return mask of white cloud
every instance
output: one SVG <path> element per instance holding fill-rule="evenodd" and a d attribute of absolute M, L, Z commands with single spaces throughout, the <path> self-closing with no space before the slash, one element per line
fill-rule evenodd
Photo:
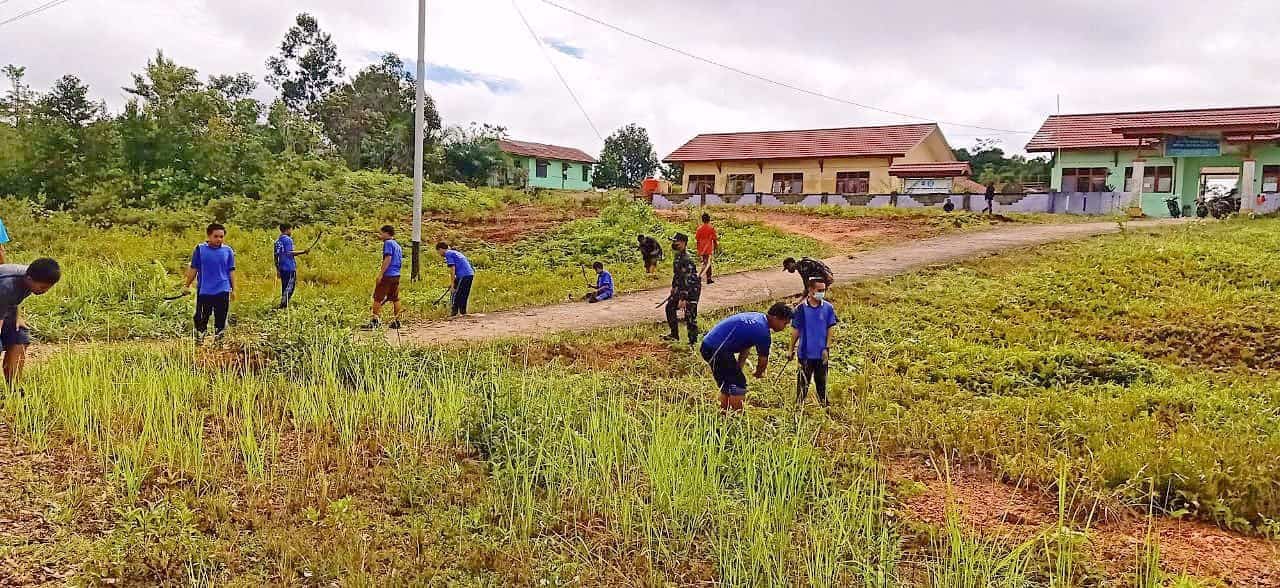
<path fill-rule="evenodd" d="M 655 0 L 645 3 L 620 0 L 552 0 L 633 31 L 730 65 L 824 93 L 929 118 L 998 128 L 1034 130 L 1062 96 L 1063 112 L 1264 104 L 1280 94 L 1280 58 L 1265 31 L 1280 29 L 1280 14 L 1269 0 L 1164 0 L 1158 10 L 1140 0 L 1079 0 L 1068 5 L 1005 0 L 974 3 L 928 0 L 909 2 Z M 323 0 L 262 2 L 257 0 L 72 0 L 61 6 L 0 28 L 0 62 L 28 65 L 28 81 L 41 89 L 66 72 L 78 75 L 115 109 L 124 102 L 120 90 L 158 49 L 207 75 L 243 71 L 259 76 L 297 12 L 310 11 L 333 36 L 350 74 L 388 50 L 410 61 L 416 58 L 415 2 Z M 902 122 L 908 119 L 824 100 L 743 77 L 646 44 L 534 0 L 517 0 L 538 35 L 562 47 L 547 49 L 603 134 L 631 121 L 647 126 L 661 156 L 698 132 L 819 127 Z M 446 71 L 474 76 L 479 84 L 439 78 L 428 85 L 447 124 L 483 121 L 508 126 L 512 137 L 599 150 L 600 144 L 507 0 L 428 0 L 428 62 Z M 955 147 L 993 133 L 943 125 Z M 14 0 L 0 5 L 0 20 L 39 4 L 37 0 Z M 1025 136 L 1004 136 L 1006 148 L 1021 149 Z"/>

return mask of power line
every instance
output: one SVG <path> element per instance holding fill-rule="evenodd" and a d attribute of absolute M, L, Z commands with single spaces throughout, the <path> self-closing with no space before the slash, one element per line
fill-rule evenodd
<path fill-rule="evenodd" d="M 0 21 L 0 26 L 6 25 L 55 7 L 69 1 L 70 0 L 52 0 L 42 5 L 2 21 Z M 3 0 L 7 2 L 9 0 Z"/>
<path fill-rule="evenodd" d="M 511 0 L 512 5 L 518 15 L 528 31 L 533 38 L 543 56 L 554 71 L 562 84 L 573 100 L 591 128 L 598 138 L 604 143 L 604 138 L 594 123 L 576 94 L 565 78 L 556 64 L 547 51 L 541 39 L 537 34 L 519 7 L 516 0 Z"/>
<path fill-rule="evenodd" d="M 633 32 L 549 0 L 538 0 L 543 3 L 649 44 L 722 69 L 763 82 L 824 99 L 869 110 L 901 117 L 1005 134 L 1034 134 L 1034 132 L 1003 129 L 936 119 L 900 112 L 825 94 L 737 68 L 649 38 Z"/>

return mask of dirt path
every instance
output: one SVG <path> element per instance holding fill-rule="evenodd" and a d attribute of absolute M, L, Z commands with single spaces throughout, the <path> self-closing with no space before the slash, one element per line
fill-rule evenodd
<path fill-rule="evenodd" d="M 662 310 L 654 308 L 667 296 L 667 288 L 658 288 L 622 295 L 604 304 L 569 303 L 499 312 L 482 316 L 414 324 L 398 331 L 389 331 L 387 337 L 393 343 L 432 344 L 541 336 L 559 332 L 577 332 L 663 321 Z M 935 237 L 826 260 L 839 284 L 905 273 L 931 265 L 947 264 L 1018 248 L 1118 232 L 1120 227 L 1114 222 L 1057 225 L 1021 225 L 1002 227 L 987 231 Z M 751 271 L 717 277 L 714 285 L 703 288 L 700 311 L 706 313 L 725 308 L 775 299 L 801 292 L 801 278 L 778 269 Z M 1127 222 L 1129 230 L 1164 226 L 1180 222 L 1167 220 Z M 483 284 L 484 276 L 479 275 L 477 284 Z"/>

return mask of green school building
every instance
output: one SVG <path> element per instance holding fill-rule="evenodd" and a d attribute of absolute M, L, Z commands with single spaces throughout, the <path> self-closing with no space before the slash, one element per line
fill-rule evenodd
<path fill-rule="evenodd" d="M 592 189 L 592 169 L 597 160 L 579 149 L 545 144 L 503 139 L 499 141 L 499 148 L 512 159 L 512 167 L 506 171 L 505 184 L 527 187 L 584 191 Z"/>
<path fill-rule="evenodd" d="M 1068 115 L 1051 115 L 1026 147 L 1027 151 L 1054 154 L 1051 190 L 1072 193 L 1124 193 L 1129 204 L 1137 200 L 1146 216 L 1170 217 L 1166 199 L 1176 198 L 1185 214 L 1193 211 L 1198 196 L 1209 194 L 1228 194 L 1235 190 L 1241 197 L 1241 211 L 1271 212 L 1280 201 L 1280 106 Z"/>

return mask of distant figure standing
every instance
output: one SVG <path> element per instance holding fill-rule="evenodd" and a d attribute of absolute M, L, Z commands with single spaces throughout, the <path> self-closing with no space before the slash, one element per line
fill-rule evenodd
<path fill-rule="evenodd" d="M 805 257 L 798 261 L 789 257 L 783 261 L 783 269 L 790 273 L 798 273 L 802 279 L 802 288 L 800 296 L 805 296 L 809 289 L 811 282 L 816 279 L 821 281 L 828 287 L 832 286 L 834 278 L 830 268 L 823 262 Z"/>
<path fill-rule="evenodd" d="M 993 214 L 993 205 L 996 191 L 994 182 L 989 182 L 986 187 L 984 197 L 986 206 L 982 212 L 989 214 Z"/>
<path fill-rule="evenodd" d="M 196 345 L 202 343 L 206 334 L 210 317 L 214 319 L 215 341 L 220 343 L 225 332 L 230 302 L 235 289 L 235 260 L 233 248 L 225 244 L 226 230 L 222 224 L 212 223 L 206 229 L 207 240 L 194 249 L 184 284 L 184 293 L 189 292 L 192 282 L 198 280 L 194 320 Z"/>
<path fill-rule="evenodd" d="M 807 296 L 795 309 L 791 324 L 793 328 L 791 347 L 791 356 L 798 358 L 799 366 L 797 377 L 797 405 L 802 406 L 806 399 L 810 381 L 816 384 L 816 393 L 819 403 L 824 407 L 829 405 L 827 397 L 827 378 L 829 362 L 829 343 L 830 331 L 838 322 L 834 307 L 825 300 L 827 285 L 819 279 L 811 281 Z"/>
<path fill-rule="evenodd" d="M 711 218 L 708 213 L 703 213 L 701 217 L 702 223 L 694 234 L 702 268 L 700 273 L 705 276 L 706 284 L 713 284 L 712 273 L 712 262 L 714 254 L 718 247 L 718 235 L 714 227 L 710 224 Z"/>
<path fill-rule="evenodd" d="M 288 307 L 296 286 L 296 276 L 297 266 L 295 257 L 308 254 L 309 250 L 295 250 L 291 235 L 293 227 L 287 223 L 280 223 L 280 235 L 274 245 L 274 255 L 278 277 L 281 283 L 281 297 L 278 309 L 284 309 Z"/>
<path fill-rule="evenodd" d="M 640 251 L 644 262 L 646 273 L 651 276 L 655 274 L 659 262 L 663 257 L 663 251 L 659 242 L 654 238 L 644 235 L 638 235 L 638 247 Z"/>
<path fill-rule="evenodd" d="M 32 294 L 41 295 L 49 291 L 61 279 L 61 271 L 57 261 L 47 258 L 34 260 L 30 265 L 8 264 L 0 265 L 0 346 L 3 350 L 3 374 L 6 382 L 10 387 L 18 380 L 25 361 L 26 349 L 31 344 L 28 326 L 19 313 L 19 304 Z"/>
<path fill-rule="evenodd" d="M 451 248 L 446 242 L 439 242 L 436 246 L 437 252 L 442 255 L 451 273 L 451 288 L 453 292 L 451 302 L 451 316 L 467 315 L 468 311 L 468 304 L 475 274 L 474 268 L 466 257 L 460 252 Z"/>
<path fill-rule="evenodd" d="M 5 258 L 6 254 L 4 246 L 10 240 L 4 224 L 2 220 L 0 220 L 0 264 L 6 263 Z"/>
<path fill-rule="evenodd" d="M 747 352 L 754 347 L 757 354 L 757 363 L 754 375 L 757 379 L 763 378 L 767 371 L 772 333 L 781 331 L 789 325 L 793 316 L 793 311 L 786 303 L 774 303 L 767 313 L 746 312 L 733 315 L 721 321 L 708 332 L 700 348 L 700 355 L 708 364 L 720 393 L 719 398 L 722 410 L 742 411 L 748 383 L 743 369 L 748 358 Z"/>
<path fill-rule="evenodd" d="M 614 295 L 614 285 L 612 277 L 610 273 L 606 271 L 602 262 L 596 261 L 592 266 L 597 275 L 597 283 L 585 297 L 586 301 L 590 303 L 596 303 L 605 301 L 611 299 Z"/>
<path fill-rule="evenodd" d="M 701 289 L 701 282 L 696 265 L 691 258 L 687 250 L 688 244 L 688 236 L 682 233 L 677 233 L 672 238 L 671 248 L 675 253 L 673 268 L 673 275 L 670 293 L 665 307 L 666 317 L 670 332 L 665 339 L 672 341 L 679 341 L 679 325 L 678 314 L 680 310 L 684 312 L 689 345 L 696 344 L 698 337 L 697 315 Z"/>
<path fill-rule="evenodd" d="M 403 248 L 394 240 L 395 230 L 391 225 L 384 225 L 379 230 L 379 237 L 383 242 L 381 263 L 372 298 L 372 319 L 362 328 L 369 330 L 379 328 L 383 306 L 387 301 L 393 304 L 394 318 L 388 326 L 393 329 L 399 329 L 402 309 L 399 295 L 401 271 L 403 260 Z"/>

